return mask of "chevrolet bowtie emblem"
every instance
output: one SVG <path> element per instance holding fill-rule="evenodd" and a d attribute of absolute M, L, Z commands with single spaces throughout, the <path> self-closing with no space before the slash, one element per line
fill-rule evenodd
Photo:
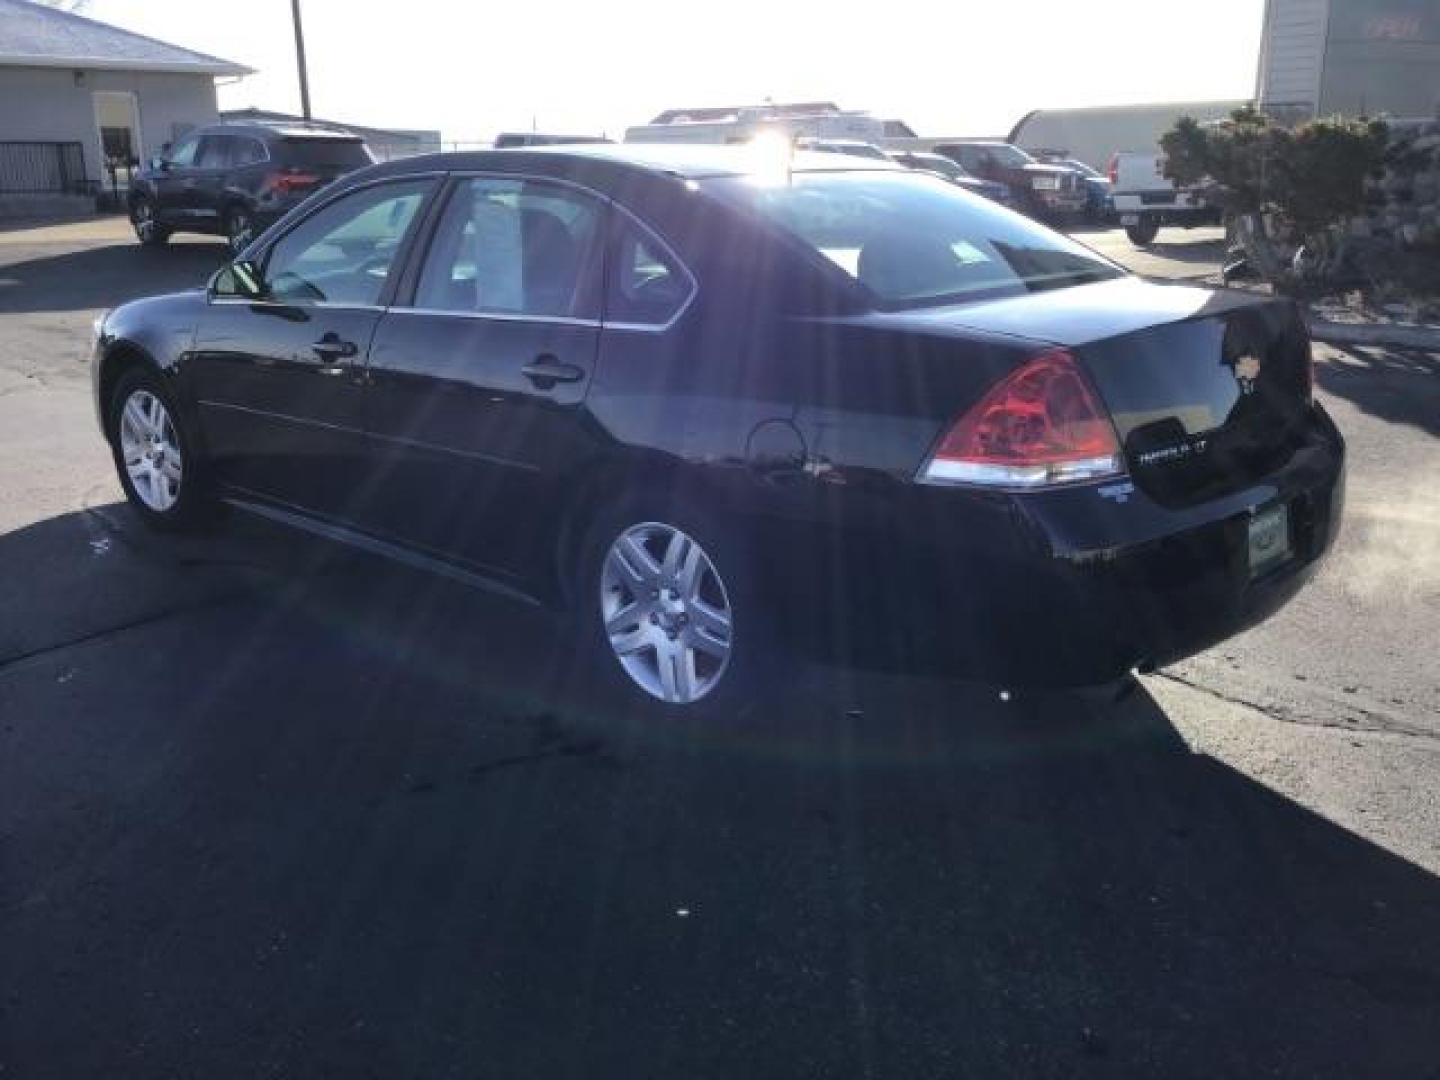
<path fill-rule="evenodd" d="M 1234 365 L 1234 374 L 1241 387 L 1243 393 L 1253 392 L 1255 380 L 1259 377 L 1261 366 L 1260 359 L 1256 356 L 1247 354 L 1236 358 Z"/>

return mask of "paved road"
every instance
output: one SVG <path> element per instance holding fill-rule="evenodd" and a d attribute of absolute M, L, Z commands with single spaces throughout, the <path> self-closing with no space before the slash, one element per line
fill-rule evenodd
<path fill-rule="evenodd" d="M 1224 253 L 1224 229 L 1206 227 L 1192 229 L 1166 228 L 1161 230 L 1155 242 L 1144 248 L 1136 248 L 1121 229 L 1074 229 L 1070 235 L 1139 274 L 1171 279 L 1217 281 Z"/>
<path fill-rule="evenodd" d="M 550 618 L 238 519 L 212 538 L 164 540 L 142 532 L 124 508 L 93 428 L 81 361 L 92 311 L 128 296 L 200 280 L 222 252 L 204 241 L 150 254 L 89 226 L 0 237 L 0 946 L 0 1076 L 1031 1076 L 1433 1076 L 1440 1057 L 1440 705 L 1432 643 L 1440 638 L 1438 368 L 1432 357 L 1326 353 L 1319 382 L 1353 449 L 1349 514 L 1338 552 L 1313 588 L 1271 623 L 1114 698 L 1097 693 L 999 698 L 988 688 L 811 668 L 758 711 L 722 727 L 653 728 L 591 694 L 561 649 Z"/>

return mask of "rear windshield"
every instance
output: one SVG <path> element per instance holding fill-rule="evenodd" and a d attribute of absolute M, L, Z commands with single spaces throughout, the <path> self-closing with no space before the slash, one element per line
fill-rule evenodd
<path fill-rule="evenodd" d="M 371 164 L 374 160 L 362 140 L 287 138 L 282 141 L 281 152 L 285 163 L 310 167 L 346 170 L 358 168 Z"/>
<path fill-rule="evenodd" d="M 1124 270 L 1096 253 L 1043 226 L 936 177 L 917 172 L 797 172 L 787 178 L 727 177 L 707 182 L 720 197 L 752 209 L 804 243 L 869 290 L 879 307 L 900 308 L 955 303 L 1085 284 L 1123 276 Z"/>

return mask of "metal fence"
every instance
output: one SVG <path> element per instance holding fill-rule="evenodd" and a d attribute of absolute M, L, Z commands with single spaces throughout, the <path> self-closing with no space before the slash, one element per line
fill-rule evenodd
<path fill-rule="evenodd" d="M 83 147 L 80 142 L 0 141 L 0 194 L 85 194 L 94 190 L 94 184 L 87 179 Z"/>

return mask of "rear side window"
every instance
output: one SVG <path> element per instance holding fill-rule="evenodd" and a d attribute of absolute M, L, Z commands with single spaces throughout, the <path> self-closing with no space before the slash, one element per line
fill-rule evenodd
<path fill-rule="evenodd" d="M 452 192 L 426 258 L 417 290 L 415 306 L 429 310 L 540 317 L 595 317 L 594 253 L 603 216 L 598 202 L 566 187 L 536 181 L 490 177 L 461 180 Z"/>
<path fill-rule="evenodd" d="M 279 156 L 284 164 L 334 171 L 348 171 L 372 164 L 374 159 L 365 144 L 361 140 L 338 139 L 312 139 L 292 137 L 281 140 L 278 146 Z"/>
<path fill-rule="evenodd" d="M 232 167 L 244 166 L 263 162 L 266 158 L 266 153 L 263 146 L 258 139 L 247 137 L 233 137 L 230 163 Z"/>
<path fill-rule="evenodd" d="M 607 323 L 614 323 L 661 326 L 674 319 L 689 298 L 693 287 L 689 276 L 658 240 L 625 215 L 617 214 L 613 241 L 607 254 L 607 286 L 604 318 Z"/>
<path fill-rule="evenodd" d="M 201 140 L 197 164 L 199 168 L 213 169 L 226 167 L 229 163 L 230 149 L 232 140 L 228 135 L 218 134 L 207 134 Z"/>

